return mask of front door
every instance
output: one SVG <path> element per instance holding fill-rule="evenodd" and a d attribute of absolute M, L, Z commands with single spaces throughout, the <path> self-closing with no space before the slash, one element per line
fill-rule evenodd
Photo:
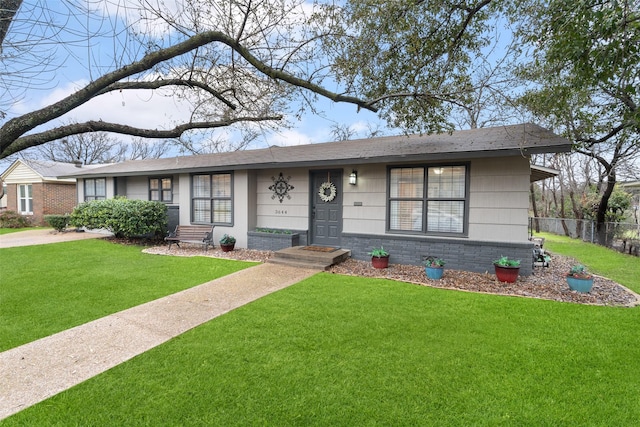
<path fill-rule="evenodd" d="M 311 244 L 317 245 L 339 247 L 342 228 L 342 170 L 326 170 L 324 171 L 312 171 L 310 180 L 311 184 L 311 222 L 310 226 L 311 234 Z"/>

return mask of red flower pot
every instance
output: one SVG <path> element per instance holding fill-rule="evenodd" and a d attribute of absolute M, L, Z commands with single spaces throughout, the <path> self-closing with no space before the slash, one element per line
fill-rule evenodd
<path fill-rule="evenodd" d="M 231 244 L 220 244 L 221 250 L 224 252 L 228 252 L 233 250 L 235 245 L 235 243 Z"/>
<path fill-rule="evenodd" d="M 520 267 L 501 266 L 494 264 L 496 276 L 500 282 L 515 283 L 519 274 Z"/>
<path fill-rule="evenodd" d="M 379 269 L 383 269 L 388 267 L 389 261 L 389 256 L 385 256 L 387 257 L 372 257 L 371 260 L 373 267 Z"/>

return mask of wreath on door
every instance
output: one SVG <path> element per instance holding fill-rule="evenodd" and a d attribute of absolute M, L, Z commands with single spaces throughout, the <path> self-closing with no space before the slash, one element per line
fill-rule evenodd
<path fill-rule="evenodd" d="M 326 203 L 334 200 L 337 194 L 337 190 L 334 184 L 330 182 L 325 182 L 320 185 L 318 194 L 321 200 Z"/>

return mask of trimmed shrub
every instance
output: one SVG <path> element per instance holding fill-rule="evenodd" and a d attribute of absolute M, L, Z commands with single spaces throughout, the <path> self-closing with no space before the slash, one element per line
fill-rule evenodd
<path fill-rule="evenodd" d="M 64 231 L 68 225 L 70 216 L 67 214 L 63 215 L 45 215 L 44 218 L 45 220 L 51 227 L 60 232 Z"/>
<path fill-rule="evenodd" d="M 165 234 L 167 226 L 167 208 L 165 204 L 153 201 L 133 200 L 119 197 L 114 199 L 100 200 L 83 203 L 76 207 L 71 215 L 70 222 L 73 226 L 91 229 L 105 229 L 111 232 L 117 237 L 127 238 L 152 235 L 158 237 Z"/>
<path fill-rule="evenodd" d="M 23 228 L 30 227 L 31 225 L 30 219 L 14 211 L 8 210 L 4 210 L 0 215 L 0 228 Z"/>

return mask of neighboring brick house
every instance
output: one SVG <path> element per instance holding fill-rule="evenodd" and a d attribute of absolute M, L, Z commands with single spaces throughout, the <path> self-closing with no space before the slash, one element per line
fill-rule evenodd
<path fill-rule="evenodd" d="M 17 212 L 29 218 L 32 225 L 47 225 L 44 220 L 44 215 L 70 213 L 77 204 L 76 179 L 57 179 L 58 176 L 79 172 L 78 166 L 74 164 L 48 161 L 19 159 L 14 162 L 0 175 L 0 179 L 5 185 L 5 194 L 3 200 L 6 204 L 6 209 Z"/>

